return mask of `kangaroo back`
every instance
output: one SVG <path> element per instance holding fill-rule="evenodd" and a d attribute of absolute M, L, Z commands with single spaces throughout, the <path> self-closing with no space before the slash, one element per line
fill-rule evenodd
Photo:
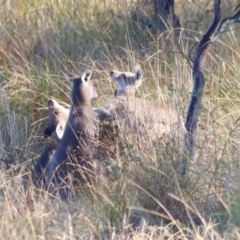
<path fill-rule="evenodd" d="M 54 141 L 47 145 L 34 166 L 32 172 L 32 181 L 36 187 L 40 187 L 45 185 L 44 175 L 45 171 L 46 168 L 51 158 L 56 151 L 58 147 L 59 143 L 59 140 L 55 141 Z"/>

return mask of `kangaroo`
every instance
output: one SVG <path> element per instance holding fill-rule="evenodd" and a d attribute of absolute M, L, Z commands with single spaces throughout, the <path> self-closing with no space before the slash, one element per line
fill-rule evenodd
<path fill-rule="evenodd" d="M 117 110 L 117 104 L 118 100 L 120 105 L 121 100 L 121 96 L 135 96 L 135 94 L 138 88 L 142 85 L 142 81 L 143 73 L 139 64 L 135 68 L 135 72 L 125 72 L 113 71 L 115 70 L 110 71 L 110 76 L 115 76 L 116 82 L 118 86 L 118 87 L 115 91 L 114 95 L 104 107 L 99 107 L 94 109 L 99 120 L 102 121 L 106 121 L 115 120 L 116 118 L 120 118 L 115 110 Z"/>
<path fill-rule="evenodd" d="M 56 100 L 52 99 L 49 99 L 48 102 L 48 116 L 50 123 L 50 125 L 45 129 L 44 133 L 44 137 L 49 137 L 55 130 L 57 134 L 57 136 L 60 140 L 62 138 L 66 123 L 68 119 L 70 111 L 70 109 L 68 109 L 59 104 Z"/>
<path fill-rule="evenodd" d="M 46 168 L 49 162 L 49 161 L 56 151 L 58 147 L 59 143 L 59 140 L 55 141 L 53 141 L 45 147 L 44 151 L 43 152 L 38 159 L 32 170 L 32 175 L 31 173 L 32 179 L 32 181 L 36 187 L 46 186 L 46 183 L 44 177 L 45 168 Z"/>
<path fill-rule="evenodd" d="M 115 70 L 110 71 L 110 76 L 112 79 L 112 80 L 116 82 L 118 86 L 117 90 L 115 92 L 115 97 L 119 96 L 123 94 L 130 95 L 134 96 L 136 91 L 142 84 L 143 72 L 141 69 L 140 65 L 136 65 L 135 70 L 135 72 L 125 72 L 113 71 Z"/>
<path fill-rule="evenodd" d="M 61 139 L 62 138 L 65 127 L 67 121 L 69 116 L 70 110 L 69 108 L 66 108 L 59 104 L 56 100 L 52 99 L 49 99 L 48 102 L 48 116 L 50 123 L 50 125 L 45 129 L 44 133 L 44 137 L 49 137 L 55 130 L 58 138 L 59 139 Z M 99 95 L 96 94 L 96 91 L 93 91 L 93 96 L 92 94 L 91 99 L 95 98 Z M 94 110 L 96 109 L 94 108 L 93 108 Z"/>
<path fill-rule="evenodd" d="M 92 74 L 89 72 L 85 72 L 81 77 L 75 74 L 71 73 L 67 71 L 62 71 L 62 72 L 66 79 L 70 81 L 72 86 L 71 95 L 71 107 L 68 120 L 65 127 L 64 133 L 55 153 L 51 158 L 46 170 L 46 176 L 45 176 L 47 187 L 48 185 L 48 191 L 52 193 L 55 187 L 53 186 L 60 184 L 60 179 L 57 173 L 55 172 L 59 166 L 63 163 L 68 160 L 68 153 L 69 149 L 77 158 L 81 166 L 89 168 L 92 156 L 94 154 L 93 139 L 95 131 L 95 124 L 94 122 L 95 114 L 91 105 L 91 96 L 96 95 L 94 88 L 90 79 Z M 53 185 L 50 186 L 51 182 Z"/>
<path fill-rule="evenodd" d="M 70 109 L 65 108 L 59 104 L 56 100 L 52 99 L 49 99 L 47 103 L 48 103 L 48 115 L 50 123 L 50 125 L 45 129 L 44 133 L 44 137 L 49 137 L 55 130 L 57 135 L 58 139 L 57 141 L 53 141 L 47 145 L 35 164 L 32 170 L 32 181 L 36 187 L 40 187 L 41 185 L 45 186 L 44 175 L 45 169 L 51 158 L 56 151 L 58 147 L 59 141 L 62 138 L 66 123 L 69 115 Z"/>
<path fill-rule="evenodd" d="M 49 99 L 47 103 L 48 107 L 48 116 L 50 123 L 50 125 L 45 129 L 44 133 L 44 137 L 49 137 L 55 130 L 57 135 L 58 139 L 57 141 L 54 141 L 47 145 L 43 152 L 40 156 L 33 168 L 32 174 L 32 178 L 33 182 L 38 188 L 39 184 L 38 185 L 37 181 L 42 179 L 44 172 L 45 169 L 50 159 L 53 155 L 57 149 L 59 142 L 63 135 L 67 121 L 69 116 L 70 110 L 69 108 L 66 108 L 59 104 L 56 100 L 52 99 Z M 98 96 L 95 90 L 92 93 L 91 99 L 94 98 Z"/>
<path fill-rule="evenodd" d="M 45 129 L 44 133 L 44 137 L 48 137 L 55 131 L 56 131 L 58 139 L 62 138 L 66 123 L 67 122 L 70 111 L 70 109 L 66 108 L 61 105 L 55 100 L 53 99 L 49 99 L 48 102 L 48 116 L 50 123 L 50 125 Z M 138 79 L 134 79 L 135 74 L 130 72 L 127 72 L 123 73 L 119 72 L 119 74 L 124 74 L 125 78 L 124 81 L 119 81 L 119 85 L 118 87 L 115 91 L 114 96 L 117 96 L 127 91 L 129 95 L 132 91 L 132 94 L 135 94 L 136 89 L 142 84 L 142 78 Z M 96 119 L 102 120 L 102 119 L 106 120 L 106 118 L 107 112 L 101 107 L 93 108 L 93 111 L 94 109 L 96 115 Z M 96 97 L 95 92 L 94 90 L 93 96 L 92 94 L 91 99 Z M 140 66 L 135 67 L 140 70 Z M 136 73 L 140 75 L 140 71 Z M 111 118 L 111 116 L 108 117 Z"/>
<path fill-rule="evenodd" d="M 154 140 L 158 137 L 162 137 L 169 134 L 174 131 L 179 127 L 179 123 L 181 123 L 181 129 L 184 128 L 183 122 L 178 113 L 173 109 L 160 103 L 146 100 L 135 97 L 135 93 L 138 87 L 141 86 L 142 82 L 143 73 L 139 65 L 136 68 L 135 73 L 124 72 L 114 71 L 115 70 L 110 71 L 110 76 L 113 81 L 118 85 L 117 95 L 115 97 L 111 98 L 104 108 L 105 113 L 106 114 L 102 113 L 101 120 L 112 120 L 117 118 L 121 120 L 127 128 L 134 132 L 138 134 L 139 137 L 146 140 Z"/>

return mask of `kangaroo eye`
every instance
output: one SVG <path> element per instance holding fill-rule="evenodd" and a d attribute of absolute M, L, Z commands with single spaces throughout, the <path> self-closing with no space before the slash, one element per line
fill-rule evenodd
<path fill-rule="evenodd" d="M 123 79 L 126 80 L 126 78 L 127 78 L 125 74 L 122 74 Z"/>

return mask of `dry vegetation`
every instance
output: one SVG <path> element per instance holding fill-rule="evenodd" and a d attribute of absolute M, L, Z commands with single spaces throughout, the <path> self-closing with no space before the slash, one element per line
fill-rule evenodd
<path fill-rule="evenodd" d="M 140 12 L 142 2 L 106 0 L 82 1 L 51 0 L 33 1 L 6 0 L 1 2 L 0 15 L 0 82 L 1 86 L 0 123 L 0 167 L 0 239 L 160 239 L 240 239 L 240 136 L 239 132 L 240 100 L 240 54 L 239 25 L 229 29 L 214 43 L 210 51 L 205 73 L 206 85 L 199 124 L 196 156 L 186 180 L 180 180 L 178 173 L 178 159 L 179 150 L 174 141 L 158 144 L 151 151 L 139 152 L 134 148 L 134 137 L 120 126 L 119 133 L 105 140 L 109 154 L 99 152 L 99 158 L 108 170 L 108 177 L 98 176 L 98 183 L 82 185 L 76 192 L 76 196 L 67 203 L 49 197 L 45 192 L 35 189 L 30 179 L 32 165 L 38 157 L 46 142 L 42 134 L 47 122 L 46 102 L 50 96 L 69 104 L 69 86 L 60 75 L 60 68 L 66 67 L 74 71 L 90 68 L 94 71 L 99 98 L 93 101 L 93 106 L 102 106 L 113 94 L 116 87 L 109 79 L 108 74 L 110 69 L 131 70 L 138 61 L 144 71 L 144 83 L 137 95 L 163 102 L 178 108 L 180 114 L 185 118 L 192 84 L 191 63 L 196 45 L 212 18 L 211 11 L 204 12 L 207 1 L 186 4 L 178 0 L 175 7 L 185 31 L 181 33 L 180 39 L 176 44 L 170 31 L 165 34 L 158 33 L 156 29 L 145 26 L 152 13 L 150 6 L 146 6 L 144 11 Z M 222 7 L 223 16 L 232 11 L 238 2 L 225 0 Z"/>

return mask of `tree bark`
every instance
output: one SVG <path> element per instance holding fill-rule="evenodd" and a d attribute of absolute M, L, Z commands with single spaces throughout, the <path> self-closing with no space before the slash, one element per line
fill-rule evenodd
<path fill-rule="evenodd" d="M 225 29 L 227 25 L 240 22 L 240 9 L 235 11 L 234 15 L 223 19 L 221 19 L 221 13 L 220 8 L 221 0 L 214 0 L 214 17 L 213 21 L 203 36 L 198 46 L 194 63 L 193 72 L 193 79 L 194 83 L 189 106 L 185 125 L 187 132 L 184 143 L 184 150 L 183 155 L 181 160 L 180 171 L 180 175 L 185 175 L 189 167 L 190 160 L 192 160 L 194 156 L 195 146 L 195 140 L 197 132 L 198 117 L 199 117 L 201 103 L 203 95 L 205 82 L 204 75 L 205 64 L 209 50 L 212 44 L 216 39 Z"/>
<path fill-rule="evenodd" d="M 184 147 L 184 151 L 183 156 L 181 160 L 180 173 L 181 175 L 185 175 L 189 167 L 189 160 L 192 160 L 194 156 L 195 145 L 195 141 L 197 130 L 198 119 L 200 111 L 200 108 L 204 90 L 205 82 L 204 76 L 203 72 L 205 68 L 205 64 L 209 49 L 213 41 L 212 39 L 217 31 L 221 22 L 221 18 L 220 7 L 221 0 L 215 0 L 214 5 L 214 17 L 213 21 L 201 40 L 197 49 L 193 70 L 193 80 L 194 82 L 190 102 L 187 115 L 185 126 L 187 131 L 185 138 Z"/>

